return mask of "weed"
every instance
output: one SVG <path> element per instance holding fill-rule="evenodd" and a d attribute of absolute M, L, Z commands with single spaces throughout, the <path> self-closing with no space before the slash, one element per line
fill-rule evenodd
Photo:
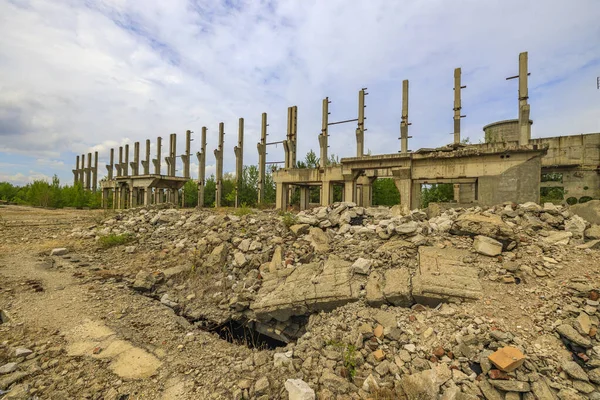
<path fill-rule="evenodd" d="M 128 243 L 133 240 L 133 236 L 127 232 L 123 234 L 111 234 L 103 236 L 100 236 L 99 241 L 100 245 L 104 248 L 108 248 Z"/>
<path fill-rule="evenodd" d="M 236 216 L 241 217 L 245 215 L 253 214 L 254 212 L 246 203 L 242 203 L 241 206 L 242 207 L 237 208 L 234 213 Z"/>
<path fill-rule="evenodd" d="M 348 344 L 335 340 L 331 340 L 325 343 L 338 349 L 341 353 L 343 361 L 344 366 L 348 372 L 348 379 L 352 382 L 357 372 L 356 369 L 357 365 L 356 352 L 357 351 L 356 346 L 352 344 Z"/>
<path fill-rule="evenodd" d="M 292 213 L 288 212 L 284 212 L 281 216 L 282 220 L 282 223 L 288 228 L 298 223 L 298 221 L 297 216 Z"/>

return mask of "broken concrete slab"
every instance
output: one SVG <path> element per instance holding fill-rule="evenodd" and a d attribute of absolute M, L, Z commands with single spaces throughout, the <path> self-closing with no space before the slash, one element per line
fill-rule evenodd
<path fill-rule="evenodd" d="M 486 236 L 479 235 L 475 237 L 473 247 L 478 253 L 489 256 L 496 256 L 501 254 L 502 250 L 502 243 L 494 239 L 490 238 Z"/>
<path fill-rule="evenodd" d="M 572 237 L 573 237 L 573 232 L 557 231 L 556 232 L 552 232 L 548 234 L 549 235 L 545 237 L 544 236 L 543 241 L 549 244 L 554 244 L 567 245 Z"/>
<path fill-rule="evenodd" d="M 600 200 L 591 200 L 591 201 L 584 203 L 574 205 L 570 206 L 569 210 L 580 217 L 592 224 L 600 225 Z"/>
<path fill-rule="evenodd" d="M 325 253 L 329 252 L 330 248 L 329 243 L 329 238 L 323 230 L 319 228 L 311 227 L 309 230 L 309 235 L 311 244 L 317 253 Z"/>
<path fill-rule="evenodd" d="M 476 300 L 482 298 L 482 288 L 478 278 L 478 270 L 465 264 L 462 260 L 470 253 L 464 250 L 449 248 L 442 249 L 428 246 L 420 246 L 419 251 L 419 269 L 418 274 L 412 278 L 412 294 L 415 302 L 427 305 L 434 306 L 442 302 L 454 302 L 464 300 Z"/>
<path fill-rule="evenodd" d="M 478 235 L 486 236 L 500 241 L 503 245 L 504 249 L 512 242 L 516 240 L 516 235 L 512 227 L 505 223 L 500 216 L 495 215 L 491 216 L 486 216 L 479 214 L 463 214 L 457 218 L 450 228 L 450 233 L 457 235 L 462 235 L 474 237 Z"/>
<path fill-rule="evenodd" d="M 304 315 L 310 312 L 331 311 L 337 307 L 359 299 L 360 288 L 364 283 L 365 279 L 357 279 L 353 277 L 350 263 L 332 255 L 323 264 L 319 263 L 305 264 L 295 269 L 286 277 L 279 278 L 275 275 L 265 280 L 257 295 L 256 301 L 249 306 L 260 320 L 268 320 L 273 318 L 279 321 L 285 321 L 295 315 Z"/>

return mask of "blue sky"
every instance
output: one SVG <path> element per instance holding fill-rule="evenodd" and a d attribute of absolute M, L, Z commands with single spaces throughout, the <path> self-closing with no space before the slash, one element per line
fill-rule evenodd
<path fill-rule="evenodd" d="M 600 75 L 600 3 L 596 0 L 506 0 L 502 1 L 384 0 L 273 1 L 153 0 L 138 1 L 116 0 L 0 0 L 0 180 L 21 184 L 57 173 L 63 183 L 70 183 L 76 154 L 99 150 L 101 166 L 107 163 L 110 148 L 133 142 L 178 133 L 178 153 L 182 153 L 185 129 L 195 131 L 194 152 L 198 150 L 201 126 L 208 126 L 207 174 L 213 173 L 219 121 L 225 123 L 225 171 L 233 171 L 238 117 L 245 117 L 245 164 L 256 163 L 262 111 L 269 113 L 269 141 L 284 139 L 288 106 L 298 105 L 298 159 L 310 149 L 318 150 L 322 98 L 330 96 L 331 120 L 356 118 L 358 89 L 368 87 L 365 147 L 374 154 L 398 151 L 402 79 L 410 79 L 410 149 L 445 145 L 452 140 L 453 69 L 461 66 L 463 83 L 469 87 L 463 91 L 463 135 L 477 143 L 483 136 L 482 127 L 490 122 L 517 117 L 517 82 L 504 79 L 518 73 L 518 53 L 529 51 L 531 119 L 533 137 L 600 132 L 600 90 L 596 90 L 596 77 Z M 331 127 L 330 152 L 342 157 L 355 155 L 354 123 Z M 283 160 L 283 147 L 269 147 L 269 161 Z M 192 176 L 196 178 L 197 166 L 192 164 Z"/>

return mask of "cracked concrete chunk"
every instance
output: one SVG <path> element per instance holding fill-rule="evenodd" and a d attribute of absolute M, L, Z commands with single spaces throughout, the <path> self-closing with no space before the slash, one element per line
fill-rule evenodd
<path fill-rule="evenodd" d="M 317 263 L 303 265 L 295 269 L 286 277 L 265 280 L 257 295 L 256 301 L 250 307 L 256 314 L 259 319 L 266 320 L 273 318 L 280 321 L 285 321 L 295 315 L 302 315 L 315 311 L 331 311 L 337 307 L 359 299 L 360 286 L 364 283 L 364 279 L 353 278 L 351 267 L 350 263 L 332 255 L 323 264 Z"/>
<path fill-rule="evenodd" d="M 395 268 L 385 271 L 384 278 L 383 295 L 387 301 L 395 306 L 410 307 L 412 300 L 410 284 L 411 275 L 408 269 L 400 268 Z"/>
<path fill-rule="evenodd" d="M 464 257 L 468 255 L 468 251 L 450 248 L 440 249 L 436 247 L 423 246 L 419 248 L 419 272 L 412 280 L 413 298 L 418 303 L 434 306 L 442 302 L 462 300 L 476 300 L 482 298 L 482 288 L 478 278 L 478 272 L 476 268 L 468 266 L 463 262 Z"/>
<path fill-rule="evenodd" d="M 505 249 L 511 242 L 516 240 L 516 235 L 513 229 L 500 218 L 502 217 L 494 215 L 490 217 L 478 214 L 463 214 L 457 218 L 450 229 L 450 233 L 457 235 L 475 236 L 480 235 L 486 236 L 501 241 Z"/>
<path fill-rule="evenodd" d="M 330 251 L 329 240 L 328 236 L 322 229 L 318 228 L 310 227 L 309 233 L 311 244 L 317 253 L 326 253 Z"/>

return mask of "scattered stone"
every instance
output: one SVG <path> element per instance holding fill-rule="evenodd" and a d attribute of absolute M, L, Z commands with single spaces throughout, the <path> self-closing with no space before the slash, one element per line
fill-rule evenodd
<path fill-rule="evenodd" d="M 33 351 L 29 349 L 25 348 L 17 348 L 15 351 L 15 356 L 18 357 L 25 357 L 33 353 Z"/>
<path fill-rule="evenodd" d="M 529 383 L 515 380 L 490 380 L 490 384 L 497 389 L 508 392 L 527 392 L 531 391 Z"/>
<path fill-rule="evenodd" d="M 489 256 L 496 256 L 502 254 L 502 243 L 489 237 L 479 235 L 474 238 L 473 247 L 478 253 Z"/>
<path fill-rule="evenodd" d="M 521 366 L 525 361 L 525 357 L 522 352 L 518 349 L 511 346 L 507 346 L 502 348 L 491 354 L 488 358 L 492 364 L 502 371 L 507 372 L 511 372 L 515 370 Z"/>
<path fill-rule="evenodd" d="M 65 255 L 68 253 L 68 249 L 66 248 L 55 248 L 51 250 L 50 255 L 51 256 L 60 256 Z"/>
<path fill-rule="evenodd" d="M 307 383 L 300 379 L 288 379 L 285 383 L 285 388 L 288 392 L 289 400 L 315 400 L 315 392 Z"/>
<path fill-rule="evenodd" d="M 0 375 L 4 374 L 8 374 L 13 372 L 17 370 L 18 366 L 18 364 L 14 362 L 11 362 L 0 366 Z"/>
<path fill-rule="evenodd" d="M 289 228 L 292 233 L 297 237 L 302 236 L 308 233 L 310 228 L 310 224 L 295 224 L 297 225 L 293 225 Z"/>
<path fill-rule="evenodd" d="M 571 377 L 578 380 L 588 381 L 588 377 L 586 373 L 576 362 L 572 361 L 567 361 L 562 363 L 561 368 Z"/>
<path fill-rule="evenodd" d="M 370 271 L 372 264 L 372 260 L 370 260 L 362 258 L 358 258 L 354 263 L 352 266 L 352 269 L 355 274 L 366 275 L 368 275 Z"/>
<path fill-rule="evenodd" d="M 560 335 L 564 337 L 568 340 L 578 345 L 583 347 L 588 348 L 592 347 L 590 339 L 586 338 L 581 335 L 571 326 L 566 324 L 562 324 L 555 329 Z"/>

